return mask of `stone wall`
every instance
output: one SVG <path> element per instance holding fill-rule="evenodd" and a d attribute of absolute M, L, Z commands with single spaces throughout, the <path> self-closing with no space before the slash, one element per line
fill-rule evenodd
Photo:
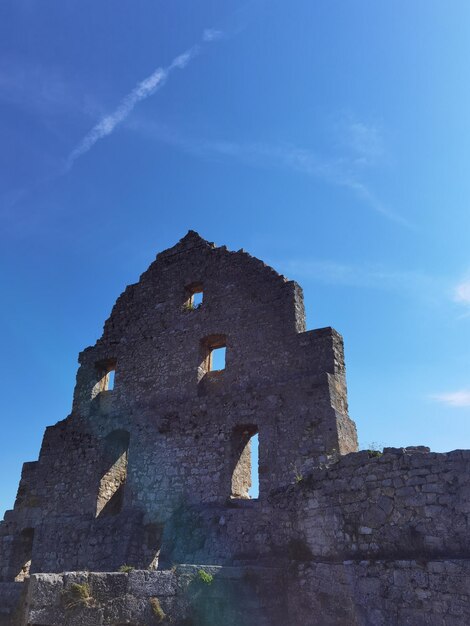
<path fill-rule="evenodd" d="M 419 560 L 346 561 L 342 563 L 308 562 L 286 568 L 181 566 L 168 571 L 133 571 L 129 573 L 99 573 L 38 574 L 32 576 L 29 584 L 24 621 L 8 626 L 101 626 L 152 626 L 163 622 L 183 626 L 284 626 L 288 623 L 305 626 L 466 626 L 470 619 L 470 560 Z M 73 588 L 75 584 L 86 590 L 85 597 L 80 598 Z"/>
<path fill-rule="evenodd" d="M 160 254 L 136 284 L 129 286 L 118 299 L 97 343 L 81 352 L 71 415 L 46 430 L 38 460 L 24 465 L 15 506 L 0 525 L 0 626 L 122 626 L 128 624 L 151 626 L 165 614 L 180 626 L 286 626 L 370 626 L 468 625 L 470 621 L 469 559 L 470 555 L 470 450 L 436 454 L 423 447 L 357 453 L 356 429 L 348 414 L 342 337 L 331 328 L 306 331 L 301 287 L 245 253 L 218 248 L 191 232 L 174 247 Z M 259 438 L 259 498 L 248 499 L 251 461 L 249 440 L 256 433 Z M 220 371 L 211 370 L 212 350 L 226 346 L 226 367 Z M 202 306 L 193 306 L 194 293 L 203 293 Z M 111 372 L 115 372 L 114 388 L 110 389 Z"/>
<path fill-rule="evenodd" d="M 355 426 L 348 416 L 342 337 L 331 328 L 306 331 L 301 287 L 241 250 L 233 253 L 205 241 L 192 231 L 174 247 L 160 254 L 136 284 L 129 286 L 118 299 L 97 343 L 80 354 L 72 415 L 46 430 L 38 462 L 25 464 L 14 510 L 8 513 L 0 529 L 0 577 L 12 581 L 23 566 L 20 545 L 24 531 L 35 535 L 30 551 L 31 572 L 53 572 L 84 568 L 107 571 L 129 561 L 138 567 L 155 567 L 159 553 L 176 554 L 164 541 L 173 531 L 183 511 L 207 506 L 204 524 L 211 530 L 221 517 L 220 508 L 231 507 L 234 495 L 246 499 L 250 478 L 246 434 L 259 433 L 259 460 L 260 512 L 270 491 L 288 483 L 295 468 L 317 461 L 333 449 L 342 453 L 357 449 Z M 247 525 L 224 545 L 208 536 L 204 547 L 195 550 L 203 562 L 227 562 L 237 554 L 251 550 L 254 557 L 259 544 Z M 226 367 L 221 371 L 208 371 L 212 349 L 226 345 Z M 201 307 L 189 306 L 195 288 L 204 293 Z M 108 388 L 111 370 L 115 372 L 114 389 Z M 238 526 L 246 522 L 243 510 L 237 517 Z M 186 557 L 194 557 L 194 547 L 189 545 Z"/>
<path fill-rule="evenodd" d="M 467 626 L 470 622 L 470 560 L 429 560 L 424 557 L 417 560 L 406 560 L 348 561 L 339 564 L 317 562 L 300 565 L 298 571 L 289 577 L 288 590 L 290 624 L 310 626 Z"/>
<path fill-rule="evenodd" d="M 0 626 L 22 626 L 23 620 L 23 602 L 26 590 L 24 583 L 20 582 L 0 583 Z"/>
<path fill-rule="evenodd" d="M 170 571 L 149 572 L 136 570 L 129 573 L 98 573 L 79 572 L 60 574 L 37 574 L 30 578 L 24 623 L 33 626 L 118 626 L 126 624 L 134 626 L 152 626 L 162 623 L 171 623 L 178 626 L 280 626 L 284 621 L 287 607 L 283 604 L 285 596 L 272 597 L 270 592 L 273 588 L 282 589 L 281 573 L 273 569 L 259 568 L 226 568 L 203 566 L 180 566 Z"/>
<path fill-rule="evenodd" d="M 318 469 L 301 481 L 273 497 L 273 501 L 283 510 L 288 510 L 287 518 L 291 523 L 295 515 L 297 538 L 304 541 L 313 558 L 325 559 L 370 558 L 434 558 L 439 556 L 465 558 L 470 558 L 470 451 L 458 450 L 447 453 L 430 453 L 427 448 L 385 449 L 383 454 L 363 452 L 342 457 L 328 468 Z"/>

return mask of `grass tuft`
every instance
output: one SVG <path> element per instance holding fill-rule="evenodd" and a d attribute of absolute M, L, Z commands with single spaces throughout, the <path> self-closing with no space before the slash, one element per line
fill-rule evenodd
<path fill-rule="evenodd" d="M 91 606 L 94 602 L 94 601 L 91 595 L 90 587 L 88 583 L 71 583 L 70 587 L 66 589 L 62 593 L 62 602 L 65 609 L 68 610 L 82 606 Z"/>
<path fill-rule="evenodd" d="M 128 565 L 129 564 L 124 564 L 120 566 L 118 571 L 122 573 L 129 573 L 135 569 L 134 566 Z"/>
<path fill-rule="evenodd" d="M 157 597 L 154 597 L 150 598 L 150 603 L 152 610 L 157 622 L 159 623 L 163 622 L 166 618 L 167 617 L 161 606 L 159 599 Z"/>

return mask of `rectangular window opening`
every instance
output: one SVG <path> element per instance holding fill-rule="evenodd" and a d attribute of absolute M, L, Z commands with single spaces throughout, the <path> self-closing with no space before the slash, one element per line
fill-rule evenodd
<path fill-rule="evenodd" d="M 192 304 L 194 308 L 198 308 L 202 305 L 203 301 L 203 292 L 201 289 L 201 291 L 193 293 L 192 296 Z"/>
<path fill-rule="evenodd" d="M 220 371 L 225 369 L 226 348 L 227 347 L 224 346 L 220 347 L 211 349 L 209 360 L 209 371 Z"/>
<path fill-rule="evenodd" d="M 109 358 L 95 363 L 96 375 L 95 383 L 92 389 L 92 393 L 91 397 L 94 398 L 103 391 L 110 391 L 114 389 L 115 383 L 115 371 L 117 362 L 115 358 Z"/>
<path fill-rule="evenodd" d="M 248 492 L 249 497 L 253 499 L 259 498 L 259 435 L 257 432 L 251 439 L 251 486 Z"/>
<path fill-rule="evenodd" d="M 113 369 L 109 371 L 107 375 L 107 390 L 112 390 L 114 389 L 115 373 L 115 369 Z"/>
<path fill-rule="evenodd" d="M 203 289 L 202 283 L 193 283 L 185 287 L 185 292 L 186 296 L 183 308 L 186 311 L 191 311 L 199 308 L 202 306 L 204 294 Z"/>

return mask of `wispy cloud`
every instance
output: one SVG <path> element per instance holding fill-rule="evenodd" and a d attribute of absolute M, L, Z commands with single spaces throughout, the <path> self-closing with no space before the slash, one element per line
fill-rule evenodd
<path fill-rule="evenodd" d="M 452 300 L 460 306 L 463 311 L 459 318 L 462 319 L 470 317 L 470 278 L 467 277 L 459 282 L 453 287 L 452 292 Z"/>
<path fill-rule="evenodd" d="M 455 286 L 453 295 L 454 297 L 454 301 L 463 305 L 470 306 L 470 278 L 462 281 Z"/>
<path fill-rule="evenodd" d="M 372 155 L 377 156 L 379 151 L 374 152 L 372 146 L 372 139 L 369 139 L 371 145 L 367 145 L 365 125 L 361 125 L 363 138 L 354 138 L 358 158 L 345 155 L 332 159 L 322 157 L 309 150 L 297 148 L 284 149 L 281 153 L 284 162 L 291 168 L 317 178 L 321 178 L 330 184 L 348 189 L 372 209 L 378 213 L 392 221 L 409 226 L 408 221 L 397 213 L 393 211 L 382 202 L 368 184 L 361 180 L 357 168 L 357 164 L 372 163 Z"/>
<path fill-rule="evenodd" d="M 435 394 L 430 397 L 434 400 L 452 407 L 470 407 L 470 390 L 459 390 L 459 391 Z"/>
<path fill-rule="evenodd" d="M 12 56 L 1 59 L 0 64 L 0 101 L 14 106 L 38 117 L 45 123 L 52 127 L 57 125 L 58 116 L 68 116 L 72 113 L 98 116 L 102 110 L 96 98 L 90 95 L 78 79 L 65 76 L 59 67 L 43 64 L 22 58 Z M 51 119 L 55 125 L 50 124 Z"/>
<path fill-rule="evenodd" d="M 166 67 L 160 67 L 142 81 L 128 94 L 123 98 L 117 108 L 111 113 L 102 118 L 85 136 L 69 156 L 67 162 L 67 170 L 71 167 L 76 159 L 88 152 L 98 141 L 111 134 L 117 126 L 123 122 L 131 113 L 137 104 L 152 95 L 165 84 L 171 73 L 176 69 L 183 70 L 200 51 L 200 45 L 196 44 L 178 56 Z M 201 40 L 205 43 L 209 43 L 221 38 L 222 32 L 212 29 L 205 29 Z"/>
<path fill-rule="evenodd" d="M 375 165 L 385 153 L 385 149 L 383 135 L 383 131 L 377 123 L 366 123 L 350 116 L 348 116 L 335 124 L 336 131 L 339 141 L 351 154 L 351 158 L 357 166 L 367 166 Z"/>
<path fill-rule="evenodd" d="M 293 171 L 349 190 L 372 210 L 390 220 L 405 226 L 411 226 L 406 219 L 385 205 L 377 196 L 368 184 L 361 179 L 361 171 L 365 164 L 371 165 L 374 158 L 381 152 L 379 130 L 374 127 L 369 127 L 362 123 L 353 122 L 343 130 L 348 136 L 348 153 L 342 154 L 335 158 L 325 156 L 311 149 L 290 144 L 276 144 L 260 142 L 239 142 L 227 140 L 210 140 L 185 136 L 174 130 L 152 121 L 142 120 L 132 120 L 131 128 L 145 135 L 175 146 L 184 151 L 200 157 L 213 158 L 221 157 L 235 159 L 252 167 L 269 168 L 277 168 Z"/>
<path fill-rule="evenodd" d="M 364 288 L 369 288 L 395 292 L 401 294 L 417 294 L 429 300 L 439 302 L 439 295 L 445 292 L 445 281 L 418 271 L 408 270 L 396 270 L 378 265 L 350 265 L 326 260 L 304 259 L 292 259 L 286 260 L 276 259 L 271 262 L 286 274 L 295 278 L 312 280 L 330 285 Z"/>

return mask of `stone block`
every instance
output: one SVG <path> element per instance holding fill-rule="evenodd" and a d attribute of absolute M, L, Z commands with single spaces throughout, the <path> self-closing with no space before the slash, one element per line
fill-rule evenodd
<path fill-rule="evenodd" d="M 110 599 L 120 596 L 126 595 L 128 587 L 128 575 L 124 573 L 114 572 L 112 573 L 90 573 L 89 578 L 89 582 L 92 596 L 100 603 L 105 602 Z"/>
<path fill-rule="evenodd" d="M 148 597 L 155 596 L 160 597 L 175 596 L 177 587 L 177 580 L 175 572 L 170 570 L 164 571 L 153 571 L 135 570 L 129 573 L 129 593 L 138 597 Z"/>
<path fill-rule="evenodd" d="M 29 593 L 34 599 L 36 607 L 61 607 L 61 598 L 64 587 L 63 576 L 59 574 L 34 574 L 30 577 L 29 584 Z"/>

